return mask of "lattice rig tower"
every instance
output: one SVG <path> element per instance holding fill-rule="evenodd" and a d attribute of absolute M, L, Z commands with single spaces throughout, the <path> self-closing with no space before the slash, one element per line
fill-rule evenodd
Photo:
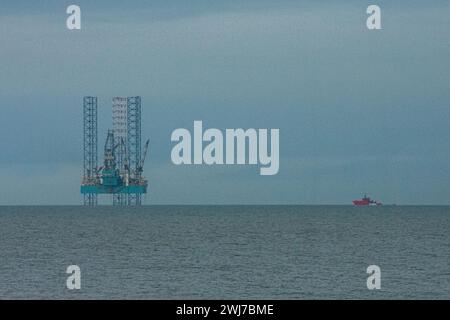
<path fill-rule="evenodd" d="M 97 147 L 98 143 L 97 110 L 97 97 L 88 96 L 83 98 L 83 137 L 84 163 L 83 178 L 81 185 L 81 192 L 84 198 L 84 205 L 98 205 L 98 194 L 112 194 L 113 205 L 141 205 L 142 195 L 147 193 L 148 182 L 143 176 L 143 169 L 148 148 L 149 140 L 145 144 L 143 155 L 141 155 L 141 100 L 140 96 L 132 97 L 114 97 L 112 106 L 113 120 L 113 130 L 108 130 L 104 150 L 104 156 L 103 165 L 99 167 Z"/>

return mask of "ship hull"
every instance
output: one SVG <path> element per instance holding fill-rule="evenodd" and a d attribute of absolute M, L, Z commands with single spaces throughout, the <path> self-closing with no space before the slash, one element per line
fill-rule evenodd
<path fill-rule="evenodd" d="M 357 206 L 368 206 L 370 205 L 370 201 L 362 200 L 353 200 L 353 204 Z"/>

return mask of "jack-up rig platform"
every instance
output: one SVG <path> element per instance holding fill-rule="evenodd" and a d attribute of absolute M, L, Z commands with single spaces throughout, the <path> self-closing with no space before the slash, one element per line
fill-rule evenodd
<path fill-rule="evenodd" d="M 80 189 L 84 199 L 84 205 L 98 205 L 98 194 L 112 194 L 113 205 L 142 205 L 142 195 L 147 193 L 148 182 L 143 176 L 143 169 L 149 145 L 149 140 L 145 143 L 144 151 L 141 157 L 141 97 L 113 97 L 113 130 L 108 130 L 104 150 L 103 165 L 99 167 L 97 149 L 98 140 L 97 117 L 97 97 L 88 96 L 83 98 L 84 142 L 84 164 L 83 177 Z"/>

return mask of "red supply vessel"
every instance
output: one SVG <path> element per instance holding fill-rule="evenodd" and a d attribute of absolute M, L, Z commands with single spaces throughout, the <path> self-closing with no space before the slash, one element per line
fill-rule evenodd
<path fill-rule="evenodd" d="M 365 194 L 364 193 L 364 197 L 361 199 L 354 200 L 352 201 L 354 205 L 359 206 L 380 205 L 381 205 L 381 202 L 376 201 L 371 199 L 370 197 Z"/>

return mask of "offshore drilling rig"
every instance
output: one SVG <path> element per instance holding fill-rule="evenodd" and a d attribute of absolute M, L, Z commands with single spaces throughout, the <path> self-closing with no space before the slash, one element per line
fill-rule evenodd
<path fill-rule="evenodd" d="M 114 97 L 112 106 L 113 120 L 113 130 L 108 130 L 104 149 L 103 164 L 98 167 L 98 157 L 97 148 L 98 142 L 97 131 L 97 97 L 88 96 L 83 99 L 84 164 L 83 177 L 81 185 L 81 192 L 84 198 L 84 205 L 97 205 L 99 194 L 111 194 L 113 205 L 142 205 L 142 195 L 147 193 L 148 182 L 143 176 L 143 169 L 149 145 L 149 140 L 145 143 L 144 151 L 141 157 L 141 100 L 140 96 L 132 97 Z"/>

